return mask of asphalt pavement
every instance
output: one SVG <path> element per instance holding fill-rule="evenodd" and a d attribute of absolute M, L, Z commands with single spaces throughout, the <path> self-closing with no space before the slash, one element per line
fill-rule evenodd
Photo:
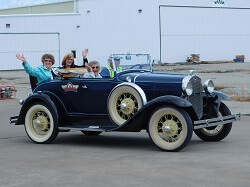
<path fill-rule="evenodd" d="M 0 100 L 0 186 L 23 186 L 28 187 L 39 186 L 98 186 L 103 187 L 110 186 L 190 186 L 246 187 L 250 187 L 250 148 L 249 144 L 250 120 L 250 102 L 244 102 L 237 100 L 226 102 L 232 113 L 242 113 L 241 121 L 235 122 L 231 132 L 222 142 L 205 142 L 201 140 L 194 134 L 188 146 L 179 152 L 170 153 L 159 150 L 151 141 L 145 131 L 138 133 L 110 132 L 94 137 L 85 136 L 80 132 L 72 131 L 68 133 L 60 133 L 55 141 L 50 144 L 35 144 L 27 137 L 23 125 L 17 126 L 9 123 L 9 116 L 18 115 L 20 108 L 18 100 L 26 97 L 31 91 L 27 74 L 22 70 L 20 71 L 0 71 L 0 85 L 14 85 L 17 89 L 16 99 L 6 100 Z M 166 65 L 154 66 L 155 71 L 174 73 L 188 73 L 189 69 L 194 69 L 196 74 L 204 80 L 211 79 L 215 82 L 216 86 L 221 87 L 223 91 L 235 94 L 240 98 L 245 97 L 250 97 L 250 81 L 249 77 L 250 63 L 230 63 L 224 64 Z"/>
<path fill-rule="evenodd" d="M 158 149 L 151 141 L 145 131 L 138 133 L 110 132 L 94 137 L 85 136 L 80 132 L 75 131 L 66 133 L 60 133 L 56 140 L 50 144 L 35 144 L 27 137 L 23 125 L 17 126 L 9 123 L 9 117 L 18 114 L 20 107 L 17 100 L 0 100 L 0 186 L 23 186 L 27 187 L 54 186 L 98 186 L 102 187 L 119 186 L 191 186 L 205 186 L 250 187 L 250 150 L 249 148 L 250 116 L 242 116 L 241 120 L 234 123 L 232 130 L 228 136 L 222 141 L 218 142 L 205 142 L 201 140 L 194 134 L 188 146 L 179 152 L 164 152 Z"/>

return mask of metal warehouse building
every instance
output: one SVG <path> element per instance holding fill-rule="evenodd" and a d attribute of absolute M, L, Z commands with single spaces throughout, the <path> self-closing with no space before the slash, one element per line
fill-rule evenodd
<path fill-rule="evenodd" d="M 113 53 L 150 53 L 152 58 L 165 62 L 171 63 L 176 62 L 185 62 L 187 57 L 191 54 L 200 54 L 200 58 L 205 61 L 230 60 L 234 59 L 236 55 L 245 55 L 247 62 L 250 57 L 250 26 L 248 20 L 250 16 L 250 1 L 244 0 L 205 0 L 201 1 L 197 0 L 108 0 L 66 0 L 57 3 L 43 4 L 24 7 L 18 7 L 0 10 L 0 46 L 1 70 L 22 69 L 21 63 L 16 59 L 15 54 L 20 53 L 24 54 L 31 65 L 35 67 L 41 64 L 40 58 L 45 53 L 52 53 L 56 59 L 56 66 L 60 66 L 60 63 L 64 55 L 69 52 L 73 52 L 78 63 L 82 63 L 81 53 L 83 49 L 89 48 L 90 52 L 88 56 L 89 60 L 98 60 L 102 64 L 106 63 L 107 57 Z"/>

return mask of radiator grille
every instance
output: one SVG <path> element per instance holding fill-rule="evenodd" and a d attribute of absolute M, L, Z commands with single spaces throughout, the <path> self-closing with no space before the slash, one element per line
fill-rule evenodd
<path fill-rule="evenodd" d="M 202 117 L 203 113 L 203 98 L 202 94 L 203 88 L 201 83 L 201 79 L 199 77 L 195 76 L 193 76 L 190 80 L 193 86 L 193 94 L 186 99 L 192 104 L 195 111 L 199 119 Z"/>

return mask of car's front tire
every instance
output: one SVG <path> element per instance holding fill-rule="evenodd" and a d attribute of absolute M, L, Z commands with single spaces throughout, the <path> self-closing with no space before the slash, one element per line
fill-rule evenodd
<path fill-rule="evenodd" d="M 57 116 L 55 111 L 50 107 L 44 103 L 36 103 L 29 107 L 29 108 L 25 116 L 25 129 L 28 136 L 31 140 L 37 143 L 49 143 L 54 140 L 57 136 L 59 131 L 58 128 Z"/>
<path fill-rule="evenodd" d="M 193 131 L 193 127 L 192 122 L 190 117 L 186 111 L 182 109 L 170 106 L 164 106 L 166 107 L 161 107 L 156 109 L 151 116 L 149 122 L 148 129 L 149 135 L 151 139 L 157 147 L 163 150 L 168 151 L 178 151 L 182 149 L 188 144 L 191 139 Z"/>
<path fill-rule="evenodd" d="M 194 131 L 197 136 L 204 141 L 219 141 L 225 138 L 230 132 L 232 127 L 232 123 L 227 124 L 221 125 L 205 128 L 199 129 Z M 219 112 L 217 116 L 213 116 L 210 114 L 208 114 L 208 118 L 209 117 L 213 118 L 214 117 L 231 115 L 231 113 L 228 107 L 223 103 L 220 104 Z"/>

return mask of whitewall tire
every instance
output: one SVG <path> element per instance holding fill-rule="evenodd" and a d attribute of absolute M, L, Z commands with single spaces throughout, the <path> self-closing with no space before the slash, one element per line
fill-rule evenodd
<path fill-rule="evenodd" d="M 108 111 L 111 118 L 117 125 L 121 125 L 132 117 L 146 102 L 146 97 L 144 91 L 138 86 L 132 83 L 128 83 L 126 84 L 121 84 L 114 88 L 111 93 L 108 100 Z"/>
<path fill-rule="evenodd" d="M 182 149 L 188 144 L 191 139 L 193 131 L 193 127 L 192 122 L 188 114 L 185 110 L 173 107 L 160 107 L 155 110 L 151 116 L 148 127 L 149 136 L 156 146 L 161 149 L 167 151 L 178 151 Z"/>
<path fill-rule="evenodd" d="M 28 109 L 28 110 L 25 117 L 25 129 L 28 136 L 31 140 L 37 143 L 49 143 L 55 139 L 57 137 L 58 133 L 58 127 L 56 115 L 55 111 L 54 111 L 44 103 L 37 103 L 33 105 Z"/>

